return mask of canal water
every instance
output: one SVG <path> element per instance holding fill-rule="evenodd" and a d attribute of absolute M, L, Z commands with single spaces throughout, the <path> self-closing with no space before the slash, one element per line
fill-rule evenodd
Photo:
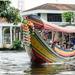
<path fill-rule="evenodd" d="M 0 51 L 0 75 L 75 75 L 75 68 L 74 70 L 75 66 L 71 64 L 72 65 L 65 64 L 60 65 L 62 64 L 44 64 L 40 66 L 35 65 L 37 66 L 32 66 L 30 60 L 30 59 L 26 52 L 24 51 Z"/>

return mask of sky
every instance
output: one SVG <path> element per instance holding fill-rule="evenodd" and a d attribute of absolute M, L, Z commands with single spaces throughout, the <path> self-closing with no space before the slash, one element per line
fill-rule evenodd
<path fill-rule="evenodd" d="M 27 10 L 40 5 L 47 3 L 64 3 L 71 4 L 75 4 L 75 0 L 11 0 L 12 2 L 12 6 L 13 6 L 22 10 Z M 19 2 L 19 3 L 18 4 L 18 2 Z"/>

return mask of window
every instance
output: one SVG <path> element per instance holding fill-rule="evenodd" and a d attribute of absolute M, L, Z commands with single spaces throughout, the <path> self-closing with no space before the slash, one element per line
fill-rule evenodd
<path fill-rule="evenodd" d="M 47 14 L 47 21 L 50 22 L 62 22 L 62 15 L 60 14 Z"/>
<path fill-rule="evenodd" d="M 4 32 L 3 37 L 3 43 L 8 44 L 10 44 L 10 38 L 11 40 L 10 35 L 10 27 L 3 27 L 3 34 Z"/>
<path fill-rule="evenodd" d="M 41 14 L 40 13 L 37 14 L 40 18 Z"/>

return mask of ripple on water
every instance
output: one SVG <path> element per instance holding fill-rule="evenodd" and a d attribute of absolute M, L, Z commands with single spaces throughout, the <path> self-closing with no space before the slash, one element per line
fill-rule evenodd
<path fill-rule="evenodd" d="M 48 64 L 41 67 L 42 66 L 31 66 L 30 59 L 26 52 L 11 51 L 1 51 L 0 54 L 0 75 L 73 75 L 74 74 L 75 75 L 75 71 L 70 71 L 72 70 L 68 71 L 67 72 L 67 68 L 64 67 L 60 64 L 57 65 L 55 64 L 52 65 Z"/>
<path fill-rule="evenodd" d="M 55 75 L 75 75 L 75 71 L 64 71 L 66 72 L 61 72 L 58 74 Z"/>
<path fill-rule="evenodd" d="M 22 75 L 25 73 L 23 71 L 29 67 L 30 60 L 27 54 L 28 53 L 22 52 L 16 52 L 12 51 L 14 52 L 8 51 L 6 51 L 2 52 L 1 50 L 0 55 L 0 75 Z"/>

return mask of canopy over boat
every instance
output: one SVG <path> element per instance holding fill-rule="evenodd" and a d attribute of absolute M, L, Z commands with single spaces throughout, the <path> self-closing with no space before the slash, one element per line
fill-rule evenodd
<path fill-rule="evenodd" d="M 35 25 L 36 28 L 42 28 L 47 30 L 51 30 L 51 31 L 57 31 L 57 32 L 65 32 L 65 33 L 75 33 L 75 26 L 66 26 L 66 27 L 61 27 L 61 26 L 52 23 L 50 23 L 42 19 L 40 19 L 37 16 L 29 16 L 29 20 L 32 21 Z M 36 19 L 34 20 L 34 19 Z M 36 20 L 36 21 L 35 21 Z"/>

